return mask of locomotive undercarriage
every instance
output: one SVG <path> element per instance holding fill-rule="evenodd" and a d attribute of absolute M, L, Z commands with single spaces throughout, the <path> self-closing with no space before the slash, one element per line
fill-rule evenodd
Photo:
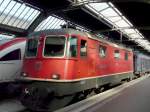
<path fill-rule="evenodd" d="M 150 71 L 146 71 L 140 72 L 142 71 L 136 71 L 135 73 L 134 71 L 135 78 L 138 78 L 142 76 L 150 73 Z"/>
<path fill-rule="evenodd" d="M 97 94 L 104 91 L 108 86 L 113 85 L 119 83 L 124 80 L 128 80 L 133 77 L 133 74 L 131 73 L 124 73 L 126 74 L 121 74 L 109 76 L 102 77 L 89 79 L 79 81 L 69 82 L 57 82 L 39 81 L 33 81 L 27 84 L 26 85 L 21 96 L 21 103 L 30 109 L 36 111 L 52 111 L 63 107 L 78 101 L 84 99 L 89 95 L 94 92 Z"/>

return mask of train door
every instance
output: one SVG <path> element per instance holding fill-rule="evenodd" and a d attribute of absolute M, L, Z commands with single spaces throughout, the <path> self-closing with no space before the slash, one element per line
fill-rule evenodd
<path fill-rule="evenodd" d="M 109 72 L 108 65 L 108 60 L 106 59 L 107 57 L 106 53 L 107 55 L 106 51 L 107 53 L 107 49 L 106 45 L 101 44 L 98 46 L 99 54 L 99 63 L 100 67 L 99 65 L 99 71 L 100 75 L 105 75 Z"/>
<path fill-rule="evenodd" d="M 78 46 L 79 44 L 78 48 L 80 53 L 78 54 L 80 55 L 78 61 L 77 68 L 78 66 L 77 73 L 78 74 L 77 77 L 78 78 L 86 77 L 88 74 L 88 44 L 86 39 L 81 39 L 83 38 L 79 39 L 79 41 Z"/>
<path fill-rule="evenodd" d="M 3 56 L 0 56 L 0 80 L 1 80 L 5 81 L 4 80 L 8 81 L 12 80 L 17 77 L 19 72 L 20 73 L 22 62 L 21 61 L 21 49 L 16 49 L 14 50 L 13 50 L 3 54 Z"/>

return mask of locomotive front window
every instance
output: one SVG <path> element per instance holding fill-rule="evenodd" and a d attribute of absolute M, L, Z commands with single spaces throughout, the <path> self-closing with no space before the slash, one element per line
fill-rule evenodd
<path fill-rule="evenodd" d="M 26 54 L 27 57 L 35 57 L 37 53 L 38 41 L 37 39 L 29 39 L 27 43 Z"/>
<path fill-rule="evenodd" d="M 50 36 L 46 38 L 45 43 L 44 56 L 55 57 L 59 57 L 64 56 L 65 42 L 66 41 L 65 37 L 61 36 L 57 37 L 59 36 Z"/>

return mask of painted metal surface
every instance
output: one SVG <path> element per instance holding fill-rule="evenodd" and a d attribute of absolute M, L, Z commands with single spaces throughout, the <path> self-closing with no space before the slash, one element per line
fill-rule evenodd
<path fill-rule="evenodd" d="M 83 33 L 81 31 L 78 35 L 77 31 L 76 33 L 71 35 L 78 37 L 78 42 L 77 49 L 78 49 L 77 53 L 77 57 L 70 57 L 72 58 L 66 56 L 63 58 L 58 58 L 60 59 L 53 57 L 52 59 L 51 57 L 47 58 L 43 57 L 42 52 L 43 54 L 44 46 L 44 41 L 46 37 L 44 33 L 34 38 L 38 37 L 40 41 L 40 44 L 36 47 L 38 47 L 38 53 L 37 57 L 33 58 L 25 58 L 24 63 L 23 72 L 25 72 L 26 73 L 28 77 L 35 78 L 52 79 L 52 75 L 55 74 L 59 74 L 60 76 L 60 80 L 70 80 L 83 78 L 87 78 L 101 76 L 105 76 L 124 72 L 133 71 L 133 55 L 132 51 L 119 46 L 115 44 L 110 44 L 100 40 L 92 39 L 82 35 L 79 34 Z M 81 40 L 86 40 L 87 42 L 87 56 L 85 57 L 81 57 L 80 54 L 80 45 Z M 99 55 L 99 48 L 100 44 L 107 47 L 106 57 L 102 59 Z M 114 55 L 114 51 L 119 49 L 120 53 L 120 58 L 115 60 Z M 68 41 L 70 36 L 70 34 L 65 32 L 66 37 Z M 125 55 L 126 51 L 128 54 L 128 60 L 125 60 Z M 66 41 L 66 48 L 68 48 L 68 44 Z M 37 63 L 39 67 L 37 69 Z M 62 35 L 60 34 L 55 34 L 56 35 Z M 54 35 L 54 34 L 53 32 L 52 35 Z"/>
<path fill-rule="evenodd" d="M 78 93 L 76 92 L 83 91 L 89 89 L 94 88 L 105 85 L 110 83 L 114 84 L 119 83 L 122 79 L 126 79 L 127 78 L 132 77 L 132 72 L 128 72 L 130 73 L 122 73 L 114 75 L 105 76 L 101 77 L 89 78 L 82 80 L 68 80 L 70 81 L 66 80 L 50 80 L 46 79 L 48 80 L 41 78 L 42 79 L 34 78 L 25 78 L 23 79 L 27 81 L 30 80 L 32 81 L 28 83 L 30 84 L 26 87 L 28 90 L 28 92 L 32 94 L 32 90 L 33 88 L 44 89 L 46 90 L 45 94 L 46 94 L 52 91 L 56 91 L 54 92 L 58 95 L 56 96 L 61 96 L 71 94 Z M 30 103 L 32 102 L 27 102 Z"/>
<path fill-rule="evenodd" d="M 0 45 L 0 82 L 5 82 L 14 81 L 15 79 L 20 77 L 22 66 L 22 62 L 23 62 L 22 60 L 24 56 L 26 41 L 26 39 L 24 38 L 17 38 L 7 41 Z M 11 53 L 13 54 L 9 55 L 9 58 L 12 58 L 16 56 L 17 54 L 12 53 L 14 51 L 17 50 L 21 52 L 18 52 L 22 54 L 19 54 L 21 56 L 17 58 L 19 59 L 8 59 L 8 54 L 10 54 Z M 7 57 L 7 59 L 3 60 L 5 59 L 3 59 L 6 55 Z M 3 41 L 2 39 L 1 41 Z"/>
<path fill-rule="evenodd" d="M 150 57 L 147 56 L 143 54 L 139 53 L 135 53 L 134 56 L 134 70 L 135 74 L 142 74 L 150 71 Z"/>

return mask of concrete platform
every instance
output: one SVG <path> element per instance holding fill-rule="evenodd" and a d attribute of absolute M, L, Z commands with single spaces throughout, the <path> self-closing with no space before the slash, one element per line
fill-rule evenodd
<path fill-rule="evenodd" d="M 25 108 L 22 104 L 21 106 L 21 104 L 18 100 L 14 99 L 8 99 L 6 100 L 5 100 L 1 102 L 0 103 L 0 112 L 21 112 L 26 109 Z"/>
<path fill-rule="evenodd" d="M 138 79 L 132 81 L 128 83 L 126 83 L 122 85 L 112 89 L 100 94 L 87 99 L 76 104 L 71 105 L 67 107 L 56 111 L 57 112 L 150 112 L 150 79 L 149 74 L 148 76 L 144 76 Z"/>
<path fill-rule="evenodd" d="M 89 109 L 83 111 L 83 112 L 87 111 L 85 112 L 150 112 L 150 78 L 148 78 L 144 80 L 128 88 L 127 88 L 120 93 L 116 95 L 115 95 L 104 102 L 102 104 L 98 104 Z"/>

